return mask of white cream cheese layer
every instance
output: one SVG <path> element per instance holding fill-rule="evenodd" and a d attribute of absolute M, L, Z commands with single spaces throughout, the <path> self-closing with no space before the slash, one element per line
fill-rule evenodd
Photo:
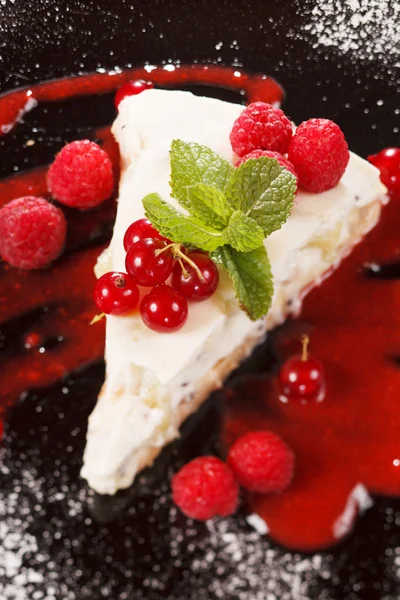
<path fill-rule="evenodd" d="M 170 334 L 161 334 L 150 330 L 143 324 L 139 315 L 120 317 L 107 317 L 106 338 L 107 377 L 100 399 L 89 421 L 88 439 L 82 474 L 93 488 L 100 493 L 111 493 L 132 483 L 144 449 L 163 446 L 178 435 L 178 411 L 180 403 L 195 393 L 200 382 L 220 359 L 228 355 L 249 336 L 256 335 L 263 330 L 263 323 L 253 323 L 239 308 L 227 275 L 221 272 L 221 283 L 215 295 L 205 302 L 190 304 L 188 321 L 181 330 Z M 120 146 L 122 166 L 117 217 L 113 236 L 109 249 L 100 257 L 96 270 L 98 275 L 110 270 L 125 270 L 124 232 L 132 222 L 144 216 L 142 200 L 147 193 L 156 192 L 165 200 L 176 206 L 176 201 L 170 197 L 169 178 L 170 174 L 169 151 L 173 139 L 195 142 L 209 146 L 233 164 L 235 160 L 229 141 L 230 128 L 243 106 L 178 91 L 148 90 L 136 96 L 124 98 L 112 130 Z M 268 317 L 269 328 L 282 321 L 288 313 L 299 309 L 304 288 L 317 282 L 330 267 L 340 261 L 343 255 L 337 249 L 349 244 L 354 223 L 360 210 L 385 194 L 377 169 L 352 153 L 346 172 L 336 189 L 320 194 L 298 193 L 295 206 L 286 224 L 266 240 L 265 244 L 271 260 L 275 290 L 273 304 Z"/>

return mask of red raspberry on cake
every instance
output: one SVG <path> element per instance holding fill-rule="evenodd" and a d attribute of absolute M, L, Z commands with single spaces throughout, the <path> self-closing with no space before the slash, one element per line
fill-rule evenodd
<path fill-rule="evenodd" d="M 318 119 L 304 121 L 297 129 L 290 143 L 288 154 L 289 161 L 293 164 L 298 176 L 299 185 L 309 191 L 316 193 L 323 192 L 333 188 L 338 184 L 345 171 L 350 156 L 347 143 L 343 133 L 337 124 L 327 119 Z"/>
<path fill-rule="evenodd" d="M 241 158 L 255 150 L 269 150 L 278 152 L 284 155 L 288 150 L 289 144 L 292 137 L 292 124 L 281 109 L 276 108 L 269 104 L 262 102 L 255 102 L 246 107 L 235 121 L 230 134 L 230 139 L 233 151 Z"/>
<path fill-rule="evenodd" d="M 65 243 L 66 233 L 66 222 L 62 211 L 41 197 L 28 196 L 16 199 L 5 205 L 0 211 L 0 257 L 12 266 L 24 269 L 39 269 L 47 266 L 57 258 L 61 253 Z"/>
<path fill-rule="evenodd" d="M 230 449 L 228 456 L 228 462 L 240 484 L 249 491 L 265 494 L 281 492 L 288 487 L 293 477 L 294 465 L 294 456 L 292 452 L 280 437 L 270 431 L 258 431 L 248 433 L 237 439 Z"/>
<path fill-rule="evenodd" d="M 68 144 L 58 153 L 48 172 L 47 179 L 48 190 L 56 200 L 67 206 L 86 210 L 97 206 L 111 196 L 114 185 L 113 173 L 111 160 L 106 153 L 99 145 L 89 140 L 79 140 Z"/>
<path fill-rule="evenodd" d="M 261 150 L 255 150 L 250 153 L 239 159 L 235 166 L 238 167 L 245 162 L 250 159 L 257 159 L 263 156 L 276 159 L 280 165 L 290 171 L 296 178 L 296 183 L 298 179 L 296 172 L 292 163 L 288 160 L 281 154 L 277 152 Z"/>
<path fill-rule="evenodd" d="M 238 485 L 229 466 L 216 457 L 209 456 L 197 458 L 185 465 L 172 479 L 172 495 L 174 503 L 179 507 L 186 516 L 199 520 L 207 520 L 216 516 L 227 516 L 233 514 L 237 507 L 239 490 Z"/>

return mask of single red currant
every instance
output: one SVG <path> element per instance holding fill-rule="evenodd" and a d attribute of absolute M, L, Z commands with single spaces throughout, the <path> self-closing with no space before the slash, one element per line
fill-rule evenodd
<path fill-rule="evenodd" d="M 135 243 L 128 252 L 126 258 L 126 271 L 135 278 L 136 283 L 142 286 L 150 287 L 164 283 L 171 274 L 173 266 L 173 260 L 171 252 L 164 241 L 158 239 L 146 238 Z"/>
<path fill-rule="evenodd" d="M 215 291 L 218 285 L 219 279 L 219 274 L 218 269 L 215 264 L 207 255 L 197 252 L 192 252 L 187 255 L 186 260 L 176 262 L 173 268 L 171 282 L 172 287 L 188 299 L 196 301 L 201 301 L 210 297 Z"/>
<path fill-rule="evenodd" d="M 133 278 L 128 274 L 120 272 L 108 272 L 99 278 L 95 286 L 94 295 L 95 301 L 99 309 L 102 313 L 114 315 L 121 315 L 132 311 L 137 305 L 139 297 L 139 291 Z"/>
<path fill-rule="evenodd" d="M 136 80 L 134 81 L 130 81 L 125 84 L 118 89 L 115 96 L 114 102 L 117 109 L 121 101 L 126 97 L 136 95 L 146 90 L 154 88 L 154 86 L 152 82 L 141 80 Z"/>
<path fill-rule="evenodd" d="M 170 286 L 164 284 L 155 287 L 144 297 L 141 303 L 140 310 L 143 321 L 149 328 L 159 332 L 172 332 L 181 328 L 187 320 L 188 312 L 188 305 L 186 299 L 178 292 L 172 289 Z"/>
<path fill-rule="evenodd" d="M 376 154 L 368 156 L 368 160 L 376 167 L 380 170 L 380 174 L 381 180 L 391 193 L 398 198 L 400 198 L 400 148 L 392 147 L 383 150 Z"/>
<path fill-rule="evenodd" d="M 321 400 L 323 399 L 325 384 L 325 375 L 322 363 L 308 354 L 308 348 L 309 340 L 308 336 L 303 336 L 303 350 L 302 355 L 295 356 L 287 360 L 282 366 L 279 375 L 280 383 L 282 394 L 282 399 L 286 400 L 289 398 L 301 401 L 306 401 L 310 399 Z"/>
<path fill-rule="evenodd" d="M 149 238 L 158 239 L 169 242 L 167 239 L 160 235 L 149 220 L 145 218 L 136 221 L 130 225 L 126 231 L 123 242 L 126 253 L 137 242 L 142 239 Z"/>

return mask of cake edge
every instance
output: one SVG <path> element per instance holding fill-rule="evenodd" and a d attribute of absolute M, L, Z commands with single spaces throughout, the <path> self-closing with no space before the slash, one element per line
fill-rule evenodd
<path fill-rule="evenodd" d="M 350 254 L 355 246 L 362 241 L 366 234 L 374 228 L 379 220 L 382 207 L 388 201 L 386 197 L 379 197 L 367 205 L 359 208 L 359 218 L 353 224 L 349 237 L 338 247 L 336 259 L 327 268 L 322 270 L 320 275 L 302 289 L 297 302 L 288 309 L 288 303 L 289 297 L 282 297 L 282 318 L 278 321 L 269 315 L 260 321 L 260 330 L 255 334 L 249 335 L 240 346 L 236 347 L 230 355 L 219 360 L 197 383 L 197 391 L 193 397 L 184 397 L 177 408 L 175 422 L 177 431 L 188 417 L 197 411 L 200 406 L 204 403 L 212 392 L 222 387 L 225 380 L 252 352 L 265 338 L 268 331 L 282 323 L 290 316 L 300 312 L 303 299 L 313 288 L 320 284 L 336 270 L 344 258 Z M 107 485 L 100 485 L 91 479 L 85 468 L 85 461 L 80 475 L 87 480 L 90 487 L 100 494 L 112 494 L 121 489 L 127 489 L 132 485 L 137 474 L 144 469 L 151 466 L 157 457 L 166 446 L 179 436 L 166 437 L 162 446 L 147 446 L 131 454 L 120 467 L 118 480 L 109 480 Z M 99 402 L 106 384 L 105 382 L 99 395 Z"/>

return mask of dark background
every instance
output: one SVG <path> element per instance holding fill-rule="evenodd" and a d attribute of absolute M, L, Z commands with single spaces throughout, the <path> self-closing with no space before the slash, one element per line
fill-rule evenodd
<path fill-rule="evenodd" d="M 337 120 L 344 129 L 354 151 L 364 154 L 384 145 L 393 144 L 399 139 L 399 103 L 395 93 L 399 93 L 400 4 L 393 0 L 361 0 L 351 3 L 347 0 L 246 0 L 193 1 L 161 0 L 134 1 L 46 0 L 4 0 L 0 5 L 0 52 L 1 60 L 0 87 L 2 91 L 34 81 L 85 71 L 144 63 L 210 61 L 242 65 L 246 69 L 275 76 L 287 92 L 286 109 L 296 122 L 311 116 L 325 116 Z"/>
<path fill-rule="evenodd" d="M 218 412 L 211 402 L 186 427 L 182 441 L 167 452 L 161 465 L 162 479 L 157 479 L 157 470 L 141 478 L 137 489 L 108 503 L 92 497 L 78 476 L 85 435 L 85 424 L 103 377 L 103 365 L 94 365 L 48 390 L 28 394 L 9 415 L 5 444 L 1 451 L 0 512 L 0 600 L 133 599 L 137 598 L 278 600 L 394 600 L 399 597 L 399 501 L 377 499 L 374 507 L 357 524 L 353 534 L 332 551 L 307 555 L 289 552 L 258 536 L 247 524 L 243 515 L 208 525 L 189 523 L 171 507 L 164 475 L 167 463 L 174 468 L 201 451 L 213 451 L 218 432 Z M 282 84 L 286 92 L 285 109 L 296 122 L 315 115 L 333 118 L 343 127 L 352 149 L 364 156 L 384 146 L 399 144 L 400 109 L 399 104 L 400 70 L 399 3 L 388 0 L 349 0 L 213 2 L 144 1 L 0 0 L 0 92 L 36 81 L 102 69 L 163 62 L 218 62 L 272 75 Z M 114 118 L 111 95 L 101 101 L 86 99 L 77 105 L 38 107 L 11 137 L 0 138 L 0 171 L 4 176 L 16 169 L 45 164 L 64 142 Z M 42 140 L 33 149 L 20 150 L 34 125 L 42 131 Z M 258 364 L 266 366 L 272 350 L 266 345 L 260 349 Z M 16 571 L 7 562 L 8 549 L 22 558 Z M 249 362 L 243 369 L 260 368 Z"/>

